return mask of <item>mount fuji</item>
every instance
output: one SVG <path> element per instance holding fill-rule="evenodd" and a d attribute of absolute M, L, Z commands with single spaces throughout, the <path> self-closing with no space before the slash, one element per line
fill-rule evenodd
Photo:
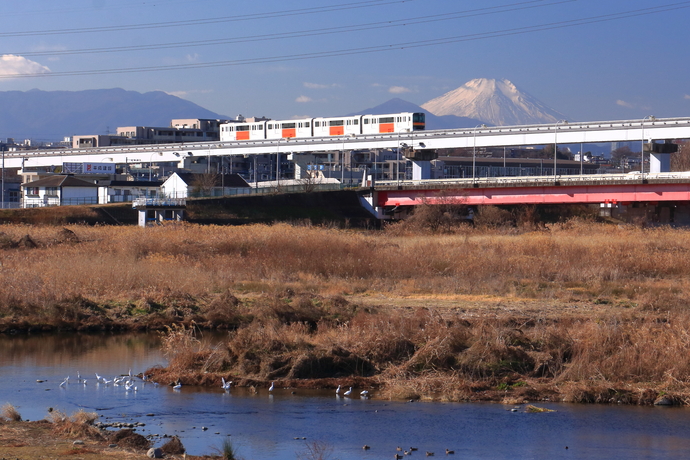
<path fill-rule="evenodd" d="M 480 78 L 469 81 L 460 87 L 421 105 L 423 109 L 437 116 L 445 116 L 452 115 L 481 120 L 486 123 L 499 126 L 512 125 L 552 123 L 566 119 L 566 116 L 547 106 L 532 96 L 519 90 L 513 83 L 505 79 L 500 80 Z"/>

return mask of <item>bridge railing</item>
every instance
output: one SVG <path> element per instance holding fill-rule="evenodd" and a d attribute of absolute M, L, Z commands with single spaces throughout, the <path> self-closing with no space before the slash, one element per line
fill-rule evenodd
<path fill-rule="evenodd" d="M 661 180 L 690 180 L 690 172 L 680 172 L 646 173 L 635 172 L 624 174 L 600 174 L 545 176 L 490 177 L 447 179 L 405 180 L 398 181 L 392 180 L 376 181 L 376 187 L 401 187 L 406 188 L 424 186 L 442 186 L 451 185 L 472 188 L 475 184 L 479 187 L 509 185 L 524 185 L 528 186 L 545 185 L 554 185 L 554 182 L 572 184 L 598 182 L 596 183 L 637 181 L 646 180 L 650 181 Z"/>

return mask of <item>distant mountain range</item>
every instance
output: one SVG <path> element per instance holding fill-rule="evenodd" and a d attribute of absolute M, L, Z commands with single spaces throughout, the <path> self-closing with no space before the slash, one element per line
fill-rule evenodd
<path fill-rule="evenodd" d="M 10 136 L 16 140 L 31 139 L 35 141 L 57 141 L 67 136 L 114 133 L 118 126 L 169 126 L 172 118 L 199 118 L 226 119 L 230 117 L 215 113 L 189 101 L 159 91 L 143 93 L 116 88 L 111 89 L 76 91 L 49 91 L 33 90 L 25 92 L 15 91 L 0 92 L 0 140 Z M 427 130 L 475 127 L 480 124 L 495 125 L 507 125 L 541 123 L 553 123 L 566 117 L 545 105 L 530 95 L 519 90 L 508 80 L 476 79 L 468 82 L 458 88 L 419 106 L 396 97 L 382 104 L 350 115 L 407 112 L 425 112 Z"/>
<path fill-rule="evenodd" d="M 0 92 L 0 140 L 10 136 L 16 140 L 31 139 L 42 141 L 56 141 L 72 135 L 105 134 L 108 130 L 113 134 L 118 126 L 169 126 L 172 118 L 230 118 L 215 113 L 193 103 L 160 91 L 142 93 L 115 88 L 110 89 L 75 91 L 45 91 L 37 90 Z"/>

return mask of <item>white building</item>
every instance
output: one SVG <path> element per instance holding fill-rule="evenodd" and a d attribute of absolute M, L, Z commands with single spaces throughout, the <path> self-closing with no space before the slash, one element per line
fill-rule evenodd
<path fill-rule="evenodd" d="M 87 204 L 98 204 L 98 185 L 94 183 L 66 175 L 57 175 L 22 184 L 22 207 L 26 208 L 52 206 Z"/>
<path fill-rule="evenodd" d="M 250 186 L 242 177 L 237 174 L 200 174 L 176 172 L 171 175 L 161 186 L 161 195 L 174 198 L 185 198 L 195 196 L 202 196 L 206 197 L 232 195 L 241 194 L 250 190 Z"/>

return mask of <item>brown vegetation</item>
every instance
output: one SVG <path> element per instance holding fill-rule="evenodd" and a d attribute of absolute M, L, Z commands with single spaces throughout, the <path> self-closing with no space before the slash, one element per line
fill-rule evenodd
<path fill-rule="evenodd" d="M 54 432 L 69 438 L 85 438 L 93 440 L 101 440 L 105 439 L 103 433 L 94 424 L 98 417 L 96 413 L 80 410 L 69 416 L 58 410 L 52 410 L 47 418 L 53 425 Z"/>
<path fill-rule="evenodd" d="M 22 421 L 22 417 L 18 411 L 14 406 L 7 402 L 0 410 L 0 414 L 2 417 L 4 419 L 11 422 L 17 422 Z"/>
<path fill-rule="evenodd" d="M 149 328 L 167 331 L 164 343 L 170 366 L 153 371 L 161 381 L 219 385 L 221 376 L 245 386 L 258 386 L 275 379 L 279 385 L 368 386 L 376 389 L 376 397 L 522 401 L 548 398 L 592 402 L 652 403 L 662 395 L 675 403 L 688 404 L 690 365 L 690 318 L 685 297 L 690 281 L 687 258 L 690 247 L 690 233 L 680 229 L 623 227 L 574 220 L 545 227 L 536 226 L 530 210 L 521 213 L 525 226 L 508 228 L 491 224 L 427 229 L 392 226 L 390 231 L 370 232 L 287 225 L 230 227 L 183 225 L 147 228 L 71 226 L 67 229 L 8 225 L 0 228 L 0 269 L 4 282 L 0 290 L 0 330 Z M 228 328 L 228 340 L 211 348 L 198 340 L 197 331 L 205 328 Z M 487 210 L 486 223 L 505 218 L 504 213 Z"/>

